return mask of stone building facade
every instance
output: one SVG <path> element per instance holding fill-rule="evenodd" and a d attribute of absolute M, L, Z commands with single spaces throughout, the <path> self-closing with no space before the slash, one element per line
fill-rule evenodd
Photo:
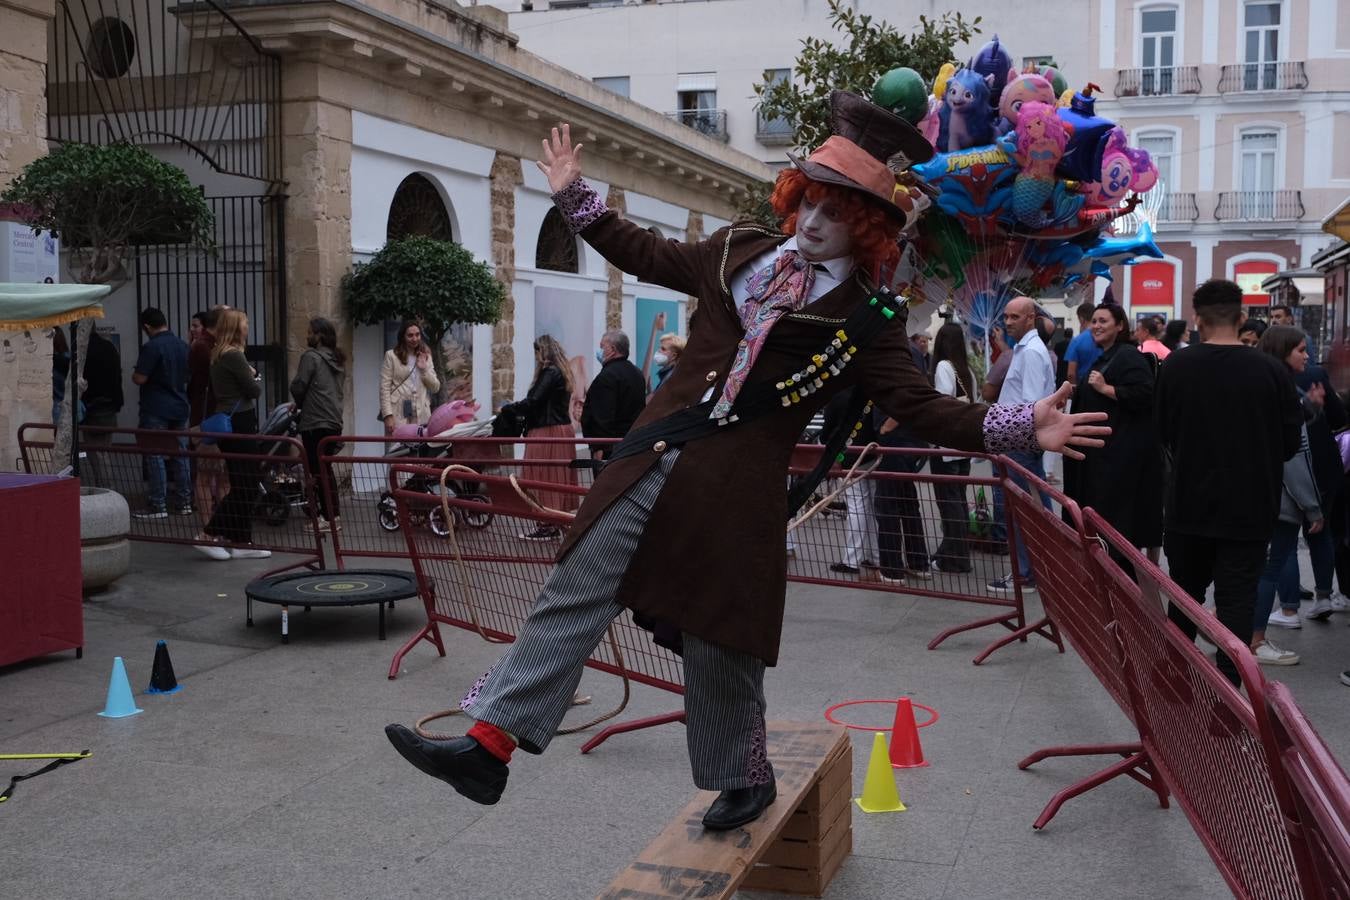
<path fill-rule="evenodd" d="M 382 246 L 390 235 L 433 225 L 490 265 L 508 292 L 502 322 L 456 330 L 464 363 L 462 390 L 489 408 L 522 394 L 533 375 L 532 342 L 541 329 L 563 330 L 568 352 L 594 375 L 593 347 L 608 326 L 635 331 L 656 303 L 686 313 L 688 298 L 619 273 L 582 243 L 559 233 L 546 184 L 533 163 L 550 125 L 565 120 L 584 144 L 587 175 L 601 192 L 620 198 L 638 223 L 677 237 L 729 221 L 748 182 L 772 175 L 765 165 L 520 49 L 501 11 L 444 0 L 296 0 L 226 4 L 228 20 L 211 3 L 185 8 L 160 0 L 136 0 L 168 9 L 177 35 L 131 32 L 142 51 L 170 38 L 180 42 L 180 69 L 156 76 L 200 85 L 239 60 L 277 74 L 274 92 L 237 106 L 232 125 L 204 138 L 192 153 L 155 126 L 126 135 L 183 167 L 210 198 L 245 198 L 217 215 L 245 236 L 224 241 L 217 259 L 199 262 L 210 290 L 199 290 L 188 278 L 160 276 L 173 268 L 165 253 L 136 260 L 139 270 L 109 298 L 107 323 L 120 337 L 128 401 L 121 423 L 134 426 L 136 391 L 128 379 L 139 339 L 134 323 L 138 307 L 161 305 L 175 330 L 186 334 L 190 313 L 216 302 L 252 302 L 255 291 L 272 298 L 250 313 L 253 342 L 276 403 L 302 349 L 308 318 L 321 315 L 340 323 L 340 338 L 350 350 L 347 431 L 377 432 L 376 374 L 386 343 L 385 328 L 348 328 L 339 293 L 343 275 Z M 0 73 L 0 185 L 46 147 L 45 95 L 64 99 L 77 93 L 61 82 L 69 72 L 40 54 L 94 38 L 52 15 L 59 0 L 0 0 Z M 152 122 L 172 112 L 135 110 L 137 69 L 94 84 L 95 94 L 120 78 L 129 89 L 98 110 L 66 104 L 53 112 L 53 139 L 72 133 L 73 122 L 93 114 L 116 120 L 104 129 L 115 134 L 138 113 Z M 276 176 L 221 163 L 252 142 L 276 147 Z M 14 429 L 23 418 L 46 422 L 45 401 L 27 405 L 2 428 L 0 459 L 13 460 Z M 12 390 L 0 368 L 0 399 Z M 203 107 L 229 100 L 201 96 Z"/>

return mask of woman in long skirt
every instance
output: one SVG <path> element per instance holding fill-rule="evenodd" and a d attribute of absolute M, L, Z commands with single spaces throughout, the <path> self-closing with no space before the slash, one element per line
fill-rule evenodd
<path fill-rule="evenodd" d="M 536 369 L 532 383 L 525 398 L 502 408 L 504 412 L 524 419 L 526 438 L 576 438 L 571 415 L 573 379 L 565 352 L 557 340 L 545 333 L 534 342 Z M 525 459 L 542 464 L 524 466 L 522 474 L 523 480 L 573 486 L 578 484 L 577 470 L 570 465 L 575 458 L 575 444 L 567 442 L 526 444 Z M 544 490 L 537 493 L 538 502 L 549 508 L 570 512 L 579 506 L 579 495 Z M 548 541 L 561 536 L 558 526 L 541 525 L 533 531 L 519 536 L 523 540 Z"/>

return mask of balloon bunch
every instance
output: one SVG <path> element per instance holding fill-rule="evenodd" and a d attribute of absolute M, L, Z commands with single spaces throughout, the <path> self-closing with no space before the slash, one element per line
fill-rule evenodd
<path fill-rule="evenodd" d="M 973 337 L 982 337 L 1012 296 L 1054 293 L 1097 277 L 1109 278 L 1110 266 L 1145 256 L 1162 258 L 1146 218 L 1134 236 L 1112 237 L 1113 222 L 1135 211 L 1140 196 L 1156 184 L 1158 172 L 1146 151 L 1129 146 L 1124 129 L 1095 113 L 1095 84 L 1073 92 L 1053 64 L 1017 70 L 997 35 L 963 66 L 946 63 L 929 82 L 911 68 L 889 70 L 874 86 L 872 100 L 917 126 L 937 151 L 932 159 L 910 168 L 934 198 L 933 208 L 919 223 L 908 258 L 910 286 L 931 300 L 948 298 Z"/>

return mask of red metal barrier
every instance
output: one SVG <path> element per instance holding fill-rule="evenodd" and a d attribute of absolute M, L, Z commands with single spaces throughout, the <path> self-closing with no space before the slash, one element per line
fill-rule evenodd
<path fill-rule="evenodd" d="M 785 537 L 791 550 L 788 571 L 789 581 L 948 599 L 995 607 L 999 613 L 944 630 L 928 646 L 933 649 L 955 634 L 998 624 L 1013 633 L 981 652 L 974 660 L 977 665 L 997 648 L 1035 633 L 1057 643 L 1057 637 L 1042 622 L 1028 629 L 1019 585 L 1012 597 L 990 596 L 984 583 L 1005 573 L 1006 557 L 988 552 L 989 542 L 972 540 L 971 572 L 927 571 L 926 560 L 941 557 L 942 509 L 935 494 L 940 485 L 959 485 L 966 500 L 962 508 L 969 517 L 969 494 L 979 488 L 990 494 L 998 480 L 989 476 L 952 476 L 927 473 L 874 472 L 858 487 L 836 499 L 834 508 L 828 508 Z M 398 524 L 391 511 L 381 519 L 379 504 L 392 508 L 392 498 L 386 498 L 389 467 L 423 460 L 428 464 L 461 463 L 487 474 L 523 476 L 527 468 L 551 469 L 587 488 L 593 477 L 587 446 L 616 443 L 600 439 L 565 439 L 466 438 L 447 446 L 430 442 L 417 446 L 420 451 L 437 455 L 432 459 L 385 455 L 391 450 L 408 451 L 397 438 L 341 437 L 328 439 L 320 445 L 320 466 L 328 490 L 337 490 L 344 513 L 340 533 L 331 534 L 339 567 L 354 557 L 406 558 L 407 552 L 397 534 Z M 883 582 L 872 558 L 872 568 L 859 566 L 856 573 L 833 571 L 842 561 L 851 530 L 846 503 L 860 503 L 861 517 L 875 529 L 878 519 L 869 499 L 888 485 L 906 485 L 914 504 L 909 514 L 891 516 L 882 532 L 902 545 L 908 540 L 921 545 L 926 570 L 905 572 L 901 583 Z M 524 460 L 520 451 L 530 444 L 571 444 L 575 462 Z M 940 454 L 993 462 L 989 456 L 921 450 L 881 450 L 881 457 L 906 458 L 911 467 Z M 801 475 L 812 469 L 822 450 L 819 445 L 799 445 L 793 455 L 791 475 Z M 466 477 L 456 479 L 456 495 L 481 495 L 481 483 Z M 414 527 L 445 529 L 428 515 L 414 515 Z M 839 485 L 837 478 L 825 482 L 817 496 L 824 496 Z"/>
<path fill-rule="evenodd" d="M 441 468 L 395 465 L 390 469 L 391 489 L 401 518 L 403 537 L 417 576 L 428 623 L 395 654 L 388 676 L 395 679 L 404 655 L 424 640 L 446 655 L 439 625 L 444 624 L 474 632 L 491 642 L 512 642 L 552 569 L 556 543 L 521 541 L 516 534 L 533 528 L 538 522 L 565 524 L 569 517 L 539 512 L 522 499 L 506 476 L 480 475 L 484 500 L 446 497 L 454 530 L 446 539 L 413 524 L 413 519 L 441 505 L 439 497 L 421 490 L 407 490 L 407 483 L 440 478 Z M 684 694 L 681 658 L 652 642 L 650 633 L 636 626 L 626 610 L 613 624 L 609 637 L 599 644 L 587 667 L 677 694 Z M 611 726 L 598 733 L 581 749 L 584 754 L 614 734 L 683 719 L 683 711 Z M 549 482 L 517 481 L 527 493 L 563 489 Z M 469 516 L 479 517 L 477 527 L 466 523 Z"/>
<path fill-rule="evenodd" d="M 1124 670 L 1145 751 L 1235 895 L 1244 898 L 1302 898 L 1294 854 L 1279 811 L 1293 805 L 1281 767 L 1269 764 L 1277 756 L 1265 699 L 1265 682 L 1248 648 L 1090 508 L 1083 514 L 1089 554 L 1099 585 L 1106 588 L 1124 654 Z M 1212 660 L 1167 619 L 1167 605 L 1174 606 L 1197 626 L 1197 632 L 1232 660 L 1241 681 L 1242 693 L 1227 681 Z M 1113 554 L 1134 569 L 1133 582 L 1112 559 Z"/>
<path fill-rule="evenodd" d="M 1009 478 L 1003 484 L 1005 504 L 1015 512 L 1013 517 L 1026 544 L 1047 618 L 1028 627 L 1045 627 L 1058 636 L 1061 632 L 1131 722 L 1138 727 L 1137 712 L 1123 670 L 1123 653 L 1114 632 L 1114 612 L 1090 563 L 1078 505 L 1023 468 L 1007 460 L 1009 474 L 1016 473 L 1029 487 L 1025 490 Z M 1019 762 L 1020 770 L 1048 758 L 1072 756 L 1119 755 L 1124 759 L 1056 793 L 1033 824 L 1036 829 L 1044 828 L 1065 802 L 1123 774 L 1154 790 L 1162 807 L 1168 807 L 1168 792 L 1159 780 L 1143 742 L 1048 747 L 1037 751 Z M 1043 508 L 1042 496 L 1060 504 L 1073 525 Z"/>
<path fill-rule="evenodd" d="M 234 460 L 256 467 L 258 482 L 250 521 L 253 543 L 244 546 L 302 557 L 268 573 L 272 574 L 300 567 L 323 568 L 323 544 L 314 524 L 313 482 L 300 441 L 283 435 L 223 435 L 224 439 L 256 442 L 259 451 L 250 453 L 224 452 L 213 446 L 192 446 L 202 435 L 196 432 L 143 429 L 81 427 L 82 486 L 110 489 L 123 495 L 133 512 L 146 505 L 145 463 L 150 456 L 166 458 L 166 489 L 172 485 L 169 459 L 185 459 L 190 469 L 193 509 L 181 515 L 168 508 L 164 518 L 132 518 L 128 537 L 133 540 L 188 545 L 200 543 L 199 534 L 210 517 L 210 507 L 228 492 L 224 465 Z M 55 428 L 50 425 L 28 423 L 19 429 L 21 459 L 29 473 L 50 474 L 55 469 L 52 459 Z M 179 447 L 180 438 L 190 442 L 187 449 Z"/>
<path fill-rule="evenodd" d="M 1267 685 L 1266 696 L 1278 761 L 1289 784 L 1292 807 L 1285 810 L 1285 825 L 1295 849 L 1305 896 L 1319 900 L 1345 900 L 1350 897 L 1350 780 L 1306 717 L 1285 685 L 1275 682 Z"/>

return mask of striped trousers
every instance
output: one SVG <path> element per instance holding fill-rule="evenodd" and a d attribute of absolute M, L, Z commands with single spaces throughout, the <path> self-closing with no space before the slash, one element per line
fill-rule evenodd
<path fill-rule="evenodd" d="M 544 752 L 569 708 L 588 658 L 622 609 L 615 596 L 656 501 L 680 452 L 672 450 L 624 495 L 609 506 L 550 575 L 513 644 L 459 705 L 469 716 L 501 728 L 516 737 L 521 748 L 532 754 Z M 700 789 L 721 791 L 766 783 L 773 777 L 765 752 L 763 676 L 765 663 L 753 656 L 728 649 L 687 633 L 683 635 L 687 740 L 694 782 Z M 672 590 L 678 590 L 678 578 L 671 578 Z"/>

